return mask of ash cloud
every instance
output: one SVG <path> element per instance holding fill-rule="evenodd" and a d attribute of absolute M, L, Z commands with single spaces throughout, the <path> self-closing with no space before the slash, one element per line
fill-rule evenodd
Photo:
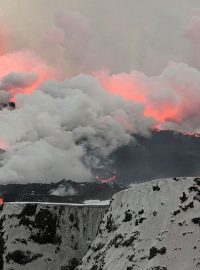
<path fill-rule="evenodd" d="M 0 89 L 6 90 L 10 90 L 14 88 L 23 88 L 31 86 L 35 83 L 36 83 L 38 79 L 38 75 L 34 73 L 22 73 L 12 72 L 7 75 L 1 80 Z"/>
<path fill-rule="evenodd" d="M 120 146 L 129 143 L 132 139 L 131 134 L 138 133 L 147 135 L 153 123 L 151 118 L 144 117 L 143 112 L 143 106 L 126 101 L 119 97 L 114 97 L 102 88 L 95 79 L 89 76 L 79 76 L 74 78 L 68 79 L 62 82 L 52 81 L 47 82 L 31 95 L 18 94 L 16 97 L 16 111 L 3 110 L 0 114 L 0 139 L 8 146 L 3 158 L 0 169 L 0 179 L 4 182 L 24 182 L 28 181 L 33 182 L 50 182 L 57 181 L 66 177 L 76 181 L 86 181 L 94 179 L 92 175 L 89 167 L 85 165 L 84 159 L 91 155 L 94 158 L 99 155 L 105 157 Z"/>
<path fill-rule="evenodd" d="M 190 19 L 186 28 L 185 33 L 185 37 L 190 41 L 193 46 L 194 50 L 194 63 L 199 69 L 200 65 L 200 28 L 200 9 L 197 9 L 193 14 Z"/>
<path fill-rule="evenodd" d="M 194 63 L 189 42 L 186 42 L 184 35 L 184 30 L 189 17 L 192 13 L 194 8 L 200 8 L 200 4 L 198 0 L 181 0 L 183 1 L 176 0 L 172 3 L 168 1 L 153 0 L 149 2 L 145 0 L 127 0 L 123 1 L 119 0 L 85 1 L 80 0 L 74 1 L 68 0 L 48 1 L 48 8 L 45 0 L 36 1 L 26 0 L 22 0 L 19 6 L 19 0 L 14 0 L 11 2 L 0 0 L 2 28 L 6 30 L 6 36 L 8 40 L 7 51 L 13 51 L 20 50 L 25 48 L 36 52 L 51 64 L 61 67 L 69 74 L 75 74 L 94 71 L 103 68 L 109 69 L 111 73 L 128 72 L 132 70 L 139 70 L 152 75 L 158 74 L 171 60 L 181 62 Z"/>
<path fill-rule="evenodd" d="M 48 0 L 48 10 L 46 0 L 38 1 L 26 0 L 9 2 L 0 0 L 1 9 L 2 33 L 6 33 L 7 45 L 5 52 L 0 57 L 0 102 L 16 100 L 16 110 L 10 111 L 6 108 L 0 112 L 0 147 L 6 150 L 1 159 L 0 176 L 1 182 L 51 182 L 67 178 L 77 181 L 93 180 L 91 168 L 99 165 L 99 157 L 105 158 L 119 147 L 128 144 L 135 133 L 148 136 L 150 128 L 157 126 L 164 129 L 199 132 L 199 121 L 200 89 L 199 72 L 192 54 L 192 46 L 184 37 L 188 37 L 199 51 L 198 20 L 198 12 L 184 34 L 185 26 L 194 7 L 200 7 L 199 0 L 186 0 L 174 2 L 155 0 L 149 2 L 142 0 L 124 1 L 116 0 L 88 1 Z M 82 73 L 92 74 L 94 77 L 81 75 L 68 79 L 73 75 Z"/>
<path fill-rule="evenodd" d="M 9 92 L 2 90 L 0 90 L 0 103 L 4 104 L 8 103 L 12 96 L 13 95 Z"/>
<path fill-rule="evenodd" d="M 4 102 L 6 99 L 6 97 L 14 100 L 17 93 L 27 93 L 31 94 L 35 89 L 48 79 L 58 79 L 62 77 L 62 72 L 58 69 L 56 69 L 48 64 L 45 60 L 35 54 L 35 53 L 28 50 L 20 50 L 22 51 L 17 51 L 10 53 L 6 53 L 0 56 L 0 90 L 1 94 L 0 97 L 0 102 Z"/>
<path fill-rule="evenodd" d="M 113 94 L 122 96 L 126 100 L 132 100 L 144 105 L 145 111 L 145 115 L 153 118 L 157 124 L 157 127 L 161 129 L 170 129 L 178 131 L 200 133 L 200 113 L 199 109 L 200 103 L 200 71 L 184 63 L 172 63 L 158 76 L 148 76 L 141 72 L 134 71 L 130 73 L 125 73 L 110 75 L 105 73 L 97 74 L 97 76 L 105 88 Z"/>

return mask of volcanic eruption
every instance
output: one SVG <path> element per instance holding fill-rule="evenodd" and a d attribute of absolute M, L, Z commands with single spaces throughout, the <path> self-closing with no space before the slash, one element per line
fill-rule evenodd
<path fill-rule="evenodd" d="M 78 181 L 86 181 L 97 180 L 103 183 L 113 181 L 117 178 L 116 173 L 111 173 L 108 177 L 95 174 L 99 170 L 110 167 L 113 172 L 111 155 L 121 147 L 133 143 L 137 144 L 137 136 L 151 137 L 151 130 L 170 130 L 192 134 L 199 133 L 200 80 L 200 73 L 197 64 L 175 60 L 171 62 L 156 75 L 150 74 L 132 69 L 123 72 L 119 67 L 120 65 L 110 58 L 110 66 L 106 67 L 101 61 L 106 57 L 106 51 L 99 50 L 103 44 L 96 32 L 96 26 L 80 11 L 71 9 L 65 12 L 59 10 L 51 15 L 51 23 L 44 28 L 46 32 L 39 46 L 27 45 L 18 45 L 16 49 L 10 42 L 18 40 L 7 27 L 8 33 L 0 35 L 1 47 L 0 64 L 0 102 L 1 106 L 0 119 L 0 148 L 6 150 L 1 154 L 0 165 L 0 178 L 2 182 L 24 182 L 28 181 L 43 182 L 53 182 L 66 178 Z M 199 42 L 198 34 L 199 28 L 199 12 L 195 12 L 184 34 L 185 25 L 181 25 L 183 38 L 190 38 L 195 48 L 195 53 L 198 54 Z M 120 51 L 126 60 L 129 52 L 123 48 L 114 32 L 113 36 L 117 42 L 112 50 Z M 97 49 L 103 56 L 98 57 Z M 11 108 L 6 104 L 14 104 Z M 107 43 L 110 38 L 106 37 Z M 94 19 L 92 14 L 90 20 Z"/>
<path fill-rule="evenodd" d="M 200 191 L 200 139 L 200 4 L 198 0 L 165 1 L 127 0 L 76 1 L 64 0 L 14 0 L 10 1 L 0 0 L 0 224 L 0 269 L 51 270 L 57 269 L 124 270 L 143 269 L 150 270 L 199 269 L 199 253 L 200 249 L 198 237 L 200 222 L 199 211 Z"/>

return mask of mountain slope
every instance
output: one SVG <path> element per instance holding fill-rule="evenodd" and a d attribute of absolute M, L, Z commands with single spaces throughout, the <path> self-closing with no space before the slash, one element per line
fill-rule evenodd
<path fill-rule="evenodd" d="M 82 265 L 77 269 L 82 270 L 176 270 L 193 270 L 200 269 L 200 178 L 175 178 L 173 179 L 159 180 L 133 186 L 133 188 L 117 193 L 114 197 L 109 209 L 100 226 L 98 234 L 90 249 L 87 254 L 83 259 Z"/>
<path fill-rule="evenodd" d="M 177 176 L 193 176 L 200 175 L 200 169 L 199 165 L 200 161 L 200 138 L 198 137 L 166 130 L 167 131 L 152 131 L 151 135 L 150 137 L 146 137 L 135 135 L 135 141 L 118 149 L 114 154 L 113 152 L 111 159 L 113 162 L 114 170 L 116 170 L 118 178 L 125 185 L 135 182 L 142 182 L 155 179 L 166 178 Z"/>
<path fill-rule="evenodd" d="M 126 186 L 134 182 L 142 182 L 160 178 L 167 178 L 175 176 L 193 176 L 200 175 L 200 136 L 184 134 L 168 130 L 163 130 L 161 131 L 152 131 L 150 136 L 145 137 L 140 135 L 135 134 L 132 141 L 127 145 L 120 147 L 107 158 L 98 155 L 96 151 L 88 150 L 89 155 L 84 162 L 86 166 L 92 170 L 93 178 L 89 180 L 96 180 L 96 176 L 98 176 L 102 179 L 108 179 L 113 177 L 116 172 L 117 182 Z M 99 185 L 100 183 L 91 183 L 82 189 L 81 194 L 82 198 L 75 195 L 70 197 L 66 196 L 55 197 L 53 194 L 48 198 L 49 195 L 41 196 L 40 190 L 45 191 L 52 189 L 55 189 L 57 184 L 42 184 L 40 187 L 39 184 L 29 184 L 21 186 L 19 185 L 8 185 L 8 197 L 8 201 L 28 201 L 31 191 L 35 191 L 35 195 L 32 192 L 31 196 L 34 196 L 33 201 L 43 201 L 45 200 L 57 202 L 81 202 L 90 199 L 99 199 L 104 200 L 109 198 L 116 192 L 122 189 L 122 188 L 115 186 L 113 191 L 108 187 Z M 3 165 L 6 155 L 5 151 L 0 150 L 0 167 Z M 64 184 L 66 188 L 70 181 L 61 181 L 60 184 Z M 11 189 L 17 190 L 16 189 L 20 190 L 17 194 L 14 192 L 10 192 Z M 93 193 L 94 189 L 103 191 Z M 27 183 L 32 182 L 28 178 Z M 4 188 L 0 185 L 0 191 Z M 55 179 L 55 181 L 59 181 L 62 179 Z M 79 190 L 81 187 L 81 183 L 79 183 Z M 72 185 L 76 188 L 76 184 Z M 29 192 L 27 196 L 25 192 Z"/>
<path fill-rule="evenodd" d="M 40 270 L 73 270 L 87 251 L 90 244 L 95 238 L 98 226 L 108 207 L 107 205 L 79 205 L 61 204 L 39 203 L 19 203 L 5 203 L 0 210 L 0 270 L 31 270 L 35 269 Z"/>

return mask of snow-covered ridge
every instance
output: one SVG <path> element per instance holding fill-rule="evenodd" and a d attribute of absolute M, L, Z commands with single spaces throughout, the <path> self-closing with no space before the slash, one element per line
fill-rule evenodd
<path fill-rule="evenodd" d="M 77 207 L 94 206 L 108 206 L 110 204 L 110 200 L 101 201 L 99 200 L 87 200 L 82 203 L 63 203 L 47 202 L 5 202 L 4 205 L 10 204 L 19 205 L 17 204 L 26 206 L 28 204 L 46 205 L 63 206 L 72 206 Z"/>
<path fill-rule="evenodd" d="M 6 203 L 0 207 L 0 269 L 31 270 L 35 269 L 40 270 L 58 270 L 75 269 L 81 259 L 87 251 L 90 244 L 95 238 L 99 224 L 101 220 L 108 208 L 108 205 L 95 205 L 94 201 L 92 205 L 80 204 L 73 204 L 40 202 L 36 203 L 16 202 Z"/>
<path fill-rule="evenodd" d="M 200 178 L 174 178 L 170 179 L 158 180 L 135 185 L 130 189 L 119 192 L 114 196 L 108 212 L 101 223 L 97 236 L 92 244 L 90 249 L 84 258 L 79 270 L 174 270 L 193 270 L 200 269 Z"/>

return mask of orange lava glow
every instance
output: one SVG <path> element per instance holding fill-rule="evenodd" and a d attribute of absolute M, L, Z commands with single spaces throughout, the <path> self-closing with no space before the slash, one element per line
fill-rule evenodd
<path fill-rule="evenodd" d="M 171 120 L 175 122 L 178 122 L 178 118 L 176 117 L 175 117 L 177 113 L 177 108 L 169 105 L 167 106 L 165 106 L 161 109 L 155 108 L 151 108 L 151 106 L 146 106 L 144 112 L 144 114 L 145 116 L 154 118 L 157 122 L 161 124 L 165 122 L 167 120 Z"/>
<path fill-rule="evenodd" d="M 52 79 L 56 77 L 58 72 L 54 69 L 48 66 L 45 62 L 35 55 L 28 51 L 18 51 L 20 52 L 11 53 L 0 56 L 0 79 L 1 79 L 6 76 L 10 73 L 12 72 L 21 73 L 33 73 L 37 75 L 38 79 L 30 86 L 22 88 L 15 88 L 11 89 L 12 97 L 11 101 L 14 101 L 15 99 L 16 94 L 21 93 L 31 94 L 31 93 L 39 87 L 42 83 L 48 79 Z"/>
<path fill-rule="evenodd" d="M 30 94 L 34 92 L 40 85 L 48 79 L 60 78 L 60 72 L 59 72 L 53 68 L 49 67 L 45 62 L 38 57 L 32 53 L 28 51 L 22 51 L 11 53 L 7 53 L 3 54 L 3 46 L 1 42 L 1 31 L 0 33 L 0 81 L 6 76 L 13 72 L 18 73 L 30 73 L 36 75 L 35 79 L 32 84 L 26 87 L 21 87 L 21 88 L 13 86 L 13 88 L 8 90 L 11 95 L 10 101 L 15 102 L 15 98 L 17 94 L 21 93 L 26 94 Z M 4 150 L 8 150 L 9 146 L 6 141 L 0 138 L 0 149 Z M 1 91 L 5 89 L 0 89 Z"/>
<path fill-rule="evenodd" d="M 4 204 L 4 200 L 1 196 L 0 198 L 0 205 L 3 205 Z"/>
<path fill-rule="evenodd" d="M 155 127 L 159 128 L 159 126 L 166 121 L 169 120 L 176 122 L 182 121 L 180 114 L 179 109 L 176 104 L 172 102 L 168 102 L 167 99 L 159 103 L 155 103 L 150 99 L 149 94 L 152 90 L 148 88 L 148 86 L 143 79 L 139 73 L 134 75 L 130 74 L 121 74 L 111 75 L 111 76 L 99 73 L 101 74 L 95 74 L 95 75 L 104 89 L 115 95 L 121 96 L 125 100 L 129 101 L 133 101 L 136 103 L 141 103 L 144 107 L 144 116 L 153 118 L 156 123 Z"/>
<path fill-rule="evenodd" d="M 96 179 L 102 183 L 108 183 L 112 181 L 116 180 L 116 175 L 115 175 L 111 177 L 106 179 L 103 179 L 98 176 L 96 176 Z"/>
<path fill-rule="evenodd" d="M 31 52 L 26 50 L 16 51 L 8 53 L 7 46 L 7 39 L 6 28 L 2 22 L 0 22 L 0 80 L 7 75 L 12 72 L 19 73 L 33 73 L 38 76 L 38 80 L 33 84 L 29 87 L 22 89 L 12 89 L 11 92 L 14 98 L 17 93 L 26 93 L 30 94 L 42 83 L 46 80 L 56 78 L 58 72 L 53 68 L 48 66 L 42 59 Z"/>

